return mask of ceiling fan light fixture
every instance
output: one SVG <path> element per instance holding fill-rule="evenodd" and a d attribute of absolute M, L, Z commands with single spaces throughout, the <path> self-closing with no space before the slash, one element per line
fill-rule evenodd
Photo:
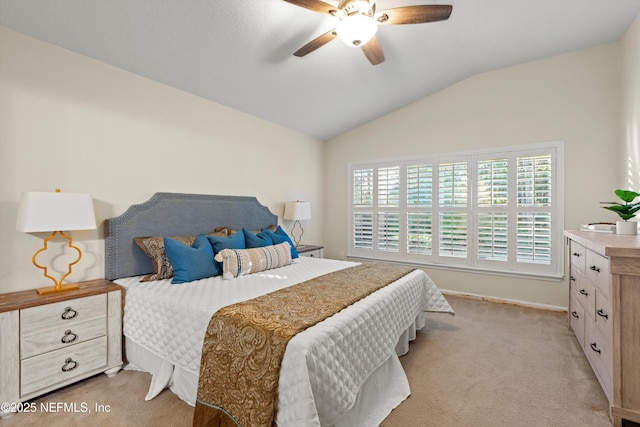
<path fill-rule="evenodd" d="M 359 47 L 364 45 L 376 34 L 378 26 L 377 22 L 369 16 L 358 13 L 343 18 L 337 27 L 336 30 L 338 36 L 346 45 L 353 47 Z"/>

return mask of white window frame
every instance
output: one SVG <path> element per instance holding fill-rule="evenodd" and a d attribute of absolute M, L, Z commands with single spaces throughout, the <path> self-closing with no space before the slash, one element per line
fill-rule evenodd
<path fill-rule="evenodd" d="M 435 267 L 467 270 L 499 274 L 557 280 L 561 279 L 563 274 L 564 182 L 564 141 L 554 141 L 542 143 L 436 155 L 349 162 L 348 166 L 347 237 L 347 255 L 351 258 L 357 258 L 399 262 Z M 515 167 L 517 157 L 551 155 L 551 207 L 519 207 L 517 201 L 517 172 Z M 542 212 L 551 216 L 550 233 L 551 237 L 549 264 L 518 261 L 516 252 L 517 234 L 515 225 L 519 212 Z M 477 206 L 477 169 L 478 161 L 504 158 L 508 160 L 508 200 L 506 206 L 488 208 Z M 477 225 L 478 214 L 489 211 L 506 212 L 508 220 L 507 243 L 507 261 L 502 261 L 478 258 Z M 439 201 L 439 165 L 454 162 L 467 162 L 467 183 L 466 206 L 441 207 Z M 467 234 L 466 257 L 450 256 L 439 253 L 440 230 L 439 225 L 440 214 L 449 211 L 467 214 Z M 431 206 L 411 207 L 407 205 L 407 167 L 417 165 L 431 165 L 432 181 Z M 407 247 L 408 212 L 431 213 L 431 254 L 409 253 Z M 376 209 L 378 194 L 377 169 L 400 166 L 400 201 L 396 208 L 387 206 Z M 382 251 L 378 249 L 377 232 L 377 212 L 398 212 L 401 218 L 399 232 L 400 245 L 397 252 Z M 366 168 L 374 169 L 373 204 L 365 207 L 354 205 L 353 171 Z M 357 248 L 352 244 L 354 237 L 354 212 L 370 212 L 373 217 L 372 248 Z"/>

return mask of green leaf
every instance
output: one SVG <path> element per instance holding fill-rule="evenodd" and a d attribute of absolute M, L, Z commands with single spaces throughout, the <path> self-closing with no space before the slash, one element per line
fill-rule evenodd
<path fill-rule="evenodd" d="M 623 190 L 617 189 L 619 190 L 615 190 L 615 194 L 622 200 L 627 203 L 631 203 L 636 197 L 640 196 L 640 193 L 630 190 Z"/>
<path fill-rule="evenodd" d="M 621 213 L 625 213 L 626 211 L 627 210 L 625 205 L 615 205 L 611 206 L 606 206 L 602 208 L 615 212 L 619 214 Z"/>
<path fill-rule="evenodd" d="M 636 216 L 636 213 L 640 211 L 640 202 L 632 203 L 640 194 L 631 190 L 623 190 L 619 189 L 614 192 L 625 203 L 613 202 L 600 202 L 610 205 L 602 207 L 618 214 L 620 218 L 626 221 Z"/>

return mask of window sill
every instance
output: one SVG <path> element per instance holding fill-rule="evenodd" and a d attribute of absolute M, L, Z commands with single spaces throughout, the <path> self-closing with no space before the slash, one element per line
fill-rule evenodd
<path fill-rule="evenodd" d="M 563 281 L 564 275 L 545 275 L 529 273 L 524 273 L 505 271 L 490 270 L 464 266 L 427 263 L 420 263 L 372 258 L 349 256 L 346 259 L 350 261 L 359 262 L 379 262 L 397 264 L 401 264 L 411 266 L 418 268 L 427 268 L 459 272 L 481 274 L 497 276 L 513 277 L 517 278 L 537 280 L 553 282 L 559 282 Z"/>

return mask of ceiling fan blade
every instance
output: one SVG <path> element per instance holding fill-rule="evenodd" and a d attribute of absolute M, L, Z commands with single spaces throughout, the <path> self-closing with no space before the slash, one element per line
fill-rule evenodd
<path fill-rule="evenodd" d="M 389 25 L 394 24 L 412 24 L 423 23 L 447 20 L 452 12 L 452 5 L 421 5 L 419 6 L 410 6 L 388 9 L 380 12 L 375 15 L 375 19 L 381 24 Z"/>
<path fill-rule="evenodd" d="M 323 13 L 327 13 L 333 15 L 335 14 L 337 10 L 336 7 L 322 1 L 318 0 L 283 0 L 290 3 L 316 12 Z"/>
<path fill-rule="evenodd" d="M 312 52 L 326 44 L 334 39 L 337 35 L 335 28 L 321 35 L 308 43 L 292 54 L 298 57 L 302 57 Z"/>
<path fill-rule="evenodd" d="M 365 45 L 361 46 L 363 52 L 372 65 L 377 65 L 381 63 L 385 60 L 383 51 L 377 39 L 374 37 L 368 41 Z"/>

